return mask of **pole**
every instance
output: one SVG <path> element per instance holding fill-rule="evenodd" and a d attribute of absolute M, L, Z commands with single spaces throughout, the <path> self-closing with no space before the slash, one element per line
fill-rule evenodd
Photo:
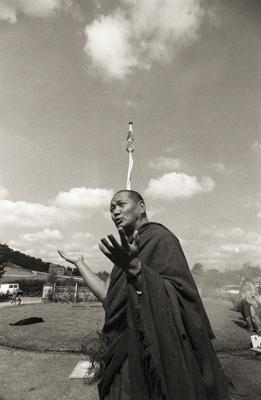
<path fill-rule="evenodd" d="M 126 151 L 128 152 L 129 156 L 129 160 L 127 178 L 126 189 L 129 190 L 131 190 L 131 175 L 134 162 L 133 159 L 132 154 L 134 151 L 134 142 L 133 123 L 131 122 L 129 122 L 129 127 L 127 139 L 127 144 Z"/>
<path fill-rule="evenodd" d="M 75 290 L 74 297 L 76 303 L 77 301 L 77 297 L 78 285 L 76 281 L 75 286 Z"/>

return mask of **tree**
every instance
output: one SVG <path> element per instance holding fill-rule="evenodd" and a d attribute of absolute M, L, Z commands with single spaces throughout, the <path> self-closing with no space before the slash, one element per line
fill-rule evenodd
<path fill-rule="evenodd" d="M 56 283 L 58 279 L 58 277 L 57 273 L 53 270 L 51 270 L 48 274 L 47 278 L 47 282 L 51 283 L 52 284 Z"/>
<path fill-rule="evenodd" d="M 0 265 L 0 280 L 5 271 L 4 270 L 4 265 Z"/>
<path fill-rule="evenodd" d="M 242 275 L 246 277 L 251 280 L 261 275 L 261 270 L 259 265 L 253 265 L 252 263 L 248 262 L 243 264 L 240 271 Z"/>
<path fill-rule="evenodd" d="M 4 244 L 0 244 L 0 264 L 2 264 L 8 261 L 10 256 L 11 256 L 13 252 L 14 251 L 7 246 L 9 245 Z"/>
<path fill-rule="evenodd" d="M 195 263 L 191 270 L 192 274 L 197 275 L 201 275 L 204 271 L 204 266 L 200 263 Z"/>

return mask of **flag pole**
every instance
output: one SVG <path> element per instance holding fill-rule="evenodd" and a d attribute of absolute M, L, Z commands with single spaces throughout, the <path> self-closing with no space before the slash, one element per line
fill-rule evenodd
<path fill-rule="evenodd" d="M 129 190 L 131 190 L 131 175 L 134 162 L 133 159 L 132 154 L 134 151 L 134 142 L 133 123 L 131 122 L 129 122 L 129 127 L 127 139 L 127 144 L 126 151 L 128 152 L 129 158 L 128 170 L 127 177 L 126 189 Z"/>

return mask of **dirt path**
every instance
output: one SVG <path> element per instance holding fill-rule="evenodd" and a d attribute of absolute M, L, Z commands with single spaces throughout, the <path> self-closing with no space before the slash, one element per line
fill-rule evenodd
<path fill-rule="evenodd" d="M 98 399 L 96 386 L 88 386 L 83 383 L 83 380 L 77 379 L 70 379 L 68 378 L 78 361 L 83 360 L 85 356 L 81 355 L 58 353 L 51 353 L 24 351 L 0 347 L 0 357 L 1 361 L 0 370 L 0 400 L 53 400 L 94 400 Z"/>
<path fill-rule="evenodd" d="M 97 390 L 95 386 L 84 385 L 83 380 L 76 380 L 68 378 L 78 361 L 84 360 L 84 356 L 80 354 L 45 352 L 36 352 L 0 347 L 0 400 L 88 400 L 98 400 Z M 217 338 L 214 342 L 215 347 L 226 374 L 232 381 L 241 396 L 234 396 L 233 399 L 260 400 L 261 396 L 261 356 L 256 356 L 250 350 L 250 337 L 252 333 L 243 329 L 240 314 L 234 312 L 229 303 L 207 300 L 205 304 Z M 41 335 L 35 331 L 36 339 L 40 340 Z M 11 310 L 4 310 L 9 314 Z M 21 334 L 20 330 L 15 335 Z"/>
<path fill-rule="evenodd" d="M 0 347 L 0 357 L 1 361 L 0 374 L 0 400 L 7 400 L 98 400 L 97 387 L 85 385 L 82 380 L 68 378 L 78 361 L 85 359 L 82 355 L 54 353 L 45 353 L 16 350 Z M 261 358 L 256 357 L 248 351 L 242 352 L 219 353 L 219 357 L 227 375 L 231 378 L 240 396 L 235 396 L 234 399 L 256 400 L 260 400 L 261 388 L 260 370 L 261 366 Z"/>
<path fill-rule="evenodd" d="M 32 304 L 41 303 L 42 300 L 41 297 L 32 297 L 26 296 L 22 298 L 22 305 L 28 304 Z M 4 301 L 0 302 L 0 308 L 5 307 L 11 306 L 14 307 L 17 305 L 11 304 L 11 299 L 7 301 Z"/>
<path fill-rule="evenodd" d="M 218 353 L 219 358 L 226 374 L 230 378 L 233 383 L 235 387 L 235 396 L 231 399 L 240 400 L 238 399 L 253 400 L 260 400 L 261 396 L 261 379 L 260 375 L 261 363 L 261 356 L 257 356 L 249 350 L 245 351 L 235 351 L 222 353 Z"/>

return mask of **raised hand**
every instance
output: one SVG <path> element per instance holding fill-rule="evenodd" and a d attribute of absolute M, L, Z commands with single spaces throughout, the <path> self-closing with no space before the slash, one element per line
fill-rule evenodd
<path fill-rule="evenodd" d="M 83 261 L 83 256 L 75 257 L 66 255 L 62 250 L 57 250 L 59 255 L 65 260 L 70 263 L 75 265 L 76 267 L 79 262 Z"/>
<path fill-rule="evenodd" d="M 139 240 L 139 236 L 137 231 L 134 232 L 133 239 L 131 243 L 127 237 L 123 228 L 119 228 L 119 232 L 121 243 L 116 240 L 113 235 L 108 235 L 108 237 L 101 239 L 101 243 L 99 245 L 100 249 L 106 257 L 112 261 L 113 263 L 127 272 L 129 271 L 130 265 L 131 260 L 138 256 L 139 248 L 138 244 Z"/>

